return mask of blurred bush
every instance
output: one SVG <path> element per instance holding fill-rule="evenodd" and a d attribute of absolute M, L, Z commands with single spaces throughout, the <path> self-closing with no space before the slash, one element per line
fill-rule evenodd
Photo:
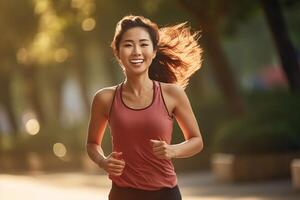
<path fill-rule="evenodd" d="M 200 129 L 204 144 L 204 148 L 202 152 L 192 157 L 183 159 L 173 159 L 177 172 L 186 171 L 190 170 L 209 169 L 210 165 L 210 159 L 212 151 L 211 145 L 214 134 L 217 127 L 227 119 L 232 119 L 233 115 L 225 104 L 224 100 L 220 94 L 201 95 L 193 95 L 191 94 L 189 95 L 192 107 Z M 178 125 L 174 119 L 175 127 L 174 125 L 173 138 L 172 143 L 176 143 L 183 142 L 184 138 L 180 129 Z"/>
<path fill-rule="evenodd" d="M 255 154 L 287 152 L 296 151 L 300 151 L 300 94 L 293 94 L 282 91 L 273 91 L 269 92 L 263 91 L 265 92 L 253 92 L 245 96 L 248 104 L 248 112 L 244 117 L 224 123 L 216 132 L 213 141 L 213 151 L 217 152 L 239 154 Z"/>
<path fill-rule="evenodd" d="M 18 152 L 22 153 L 29 152 L 52 153 L 53 145 L 56 143 L 61 143 L 65 145 L 68 151 L 73 151 L 78 152 L 83 150 L 85 142 L 85 138 L 83 137 L 83 133 L 87 132 L 84 130 L 82 125 L 78 125 L 69 127 L 63 127 L 56 124 L 46 127 L 42 127 L 38 134 L 34 135 L 30 135 L 26 133 L 19 133 L 15 136 L 11 135 L 5 135 L 1 136 L 3 140 L 10 141 L 11 145 L 2 145 L 4 146 L 9 146 L 5 148 L 0 148 L 0 152 Z M 4 137 L 11 137 L 9 139 Z"/>
<path fill-rule="evenodd" d="M 78 169 L 82 166 L 81 158 L 84 153 L 86 140 L 86 129 L 83 124 L 79 124 L 67 127 L 61 126 L 56 123 L 41 128 L 37 135 L 30 135 L 24 132 L 20 132 L 15 135 L 1 135 L 0 160 L 4 161 L 0 165 L 0 171 L 8 172 L 12 173 L 20 171 L 37 170 L 45 170 L 49 171 L 54 170 L 59 170 Z"/>

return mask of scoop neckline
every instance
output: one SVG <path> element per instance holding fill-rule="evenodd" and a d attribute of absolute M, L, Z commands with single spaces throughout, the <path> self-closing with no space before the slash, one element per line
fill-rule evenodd
<path fill-rule="evenodd" d="M 155 84 L 154 80 L 152 80 L 153 84 L 153 93 L 152 102 L 150 104 L 143 108 L 133 108 L 127 105 L 126 104 L 123 100 L 123 94 L 122 96 L 123 86 L 124 82 L 123 81 L 120 87 L 120 96 L 122 104 L 127 108 L 131 110 L 138 111 L 144 110 L 152 106 L 153 102 L 154 104 L 155 95 L 156 91 L 155 93 Z"/>

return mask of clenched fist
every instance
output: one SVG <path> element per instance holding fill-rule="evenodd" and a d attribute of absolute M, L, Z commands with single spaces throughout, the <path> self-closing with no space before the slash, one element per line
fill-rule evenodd
<path fill-rule="evenodd" d="M 114 176 L 118 176 L 122 175 L 125 165 L 125 161 L 122 159 L 121 158 L 122 152 L 112 152 L 111 154 L 104 159 L 99 162 L 98 165 L 102 168 L 110 175 Z"/>
<path fill-rule="evenodd" d="M 152 140 L 151 138 L 150 142 L 152 143 L 152 148 L 154 155 L 160 159 L 169 159 L 169 160 L 176 157 L 176 155 L 175 150 L 173 146 L 169 144 L 164 141 L 156 140 Z"/>

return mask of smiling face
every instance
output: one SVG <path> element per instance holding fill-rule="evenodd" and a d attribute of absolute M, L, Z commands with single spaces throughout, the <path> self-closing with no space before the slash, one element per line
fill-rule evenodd
<path fill-rule="evenodd" d="M 120 43 L 117 55 L 120 62 L 124 70 L 127 75 L 132 74 L 136 75 L 146 73 L 148 74 L 148 70 L 151 63 L 153 59 L 156 55 L 156 50 L 154 50 L 153 43 L 151 39 L 149 34 L 145 28 L 141 27 L 135 27 L 131 28 L 124 33 L 120 42 Z"/>

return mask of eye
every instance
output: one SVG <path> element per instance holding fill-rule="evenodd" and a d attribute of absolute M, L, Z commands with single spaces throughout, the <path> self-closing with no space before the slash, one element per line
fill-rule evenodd
<path fill-rule="evenodd" d="M 141 46 L 143 47 L 148 46 L 150 45 L 146 43 L 142 43 Z"/>
<path fill-rule="evenodd" d="M 129 47 L 133 46 L 129 43 L 122 45 L 125 47 Z"/>

